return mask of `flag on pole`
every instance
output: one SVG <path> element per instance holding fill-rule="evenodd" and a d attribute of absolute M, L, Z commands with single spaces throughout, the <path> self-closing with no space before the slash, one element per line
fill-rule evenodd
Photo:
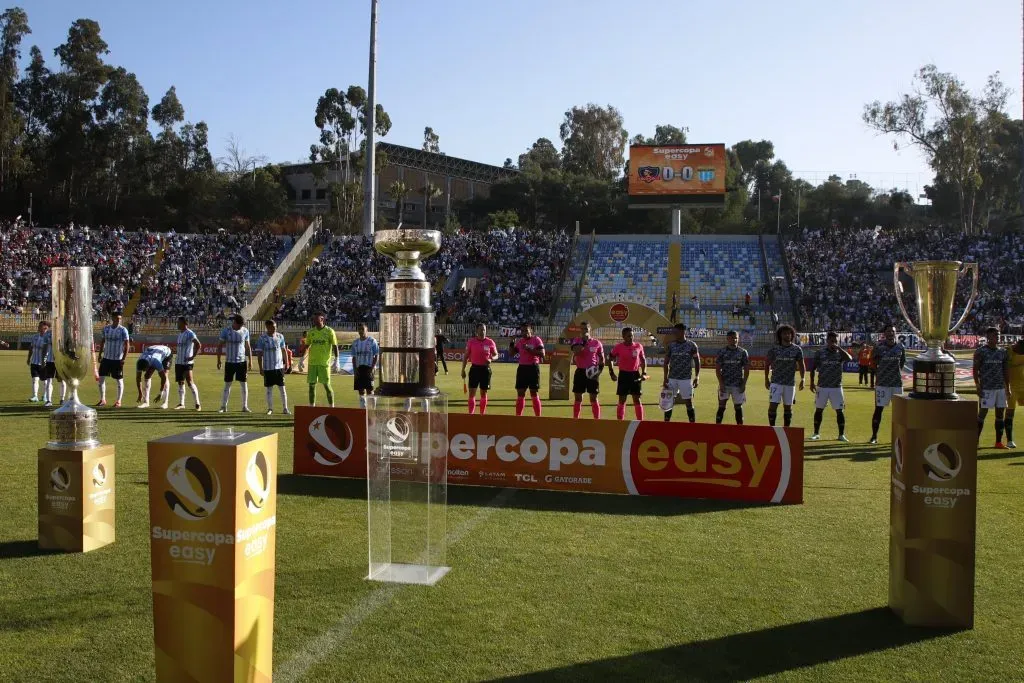
<path fill-rule="evenodd" d="M 781 191 L 778 192 L 780 193 L 775 194 L 771 197 L 773 201 L 777 202 L 781 201 Z"/>

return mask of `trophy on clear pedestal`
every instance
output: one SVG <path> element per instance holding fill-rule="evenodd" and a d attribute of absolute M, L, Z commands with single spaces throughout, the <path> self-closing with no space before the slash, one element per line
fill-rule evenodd
<path fill-rule="evenodd" d="M 51 277 L 52 353 L 58 376 L 69 384 L 70 392 L 66 401 L 49 415 L 50 438 L 46 447 L 38 451 L 39 543 L 41 548 L 75 551 L 89 551 L 114 541 L 114 446 L 99 444 L 96 410 L 81 403 L 78 394 L 81 381 L 90 376 L 93 362 L 93 336 L 91 268 L 85 267 L 53 268 Z"/>
<path fill-rule="evenodd" d="M 430 299 L 430 284 L 420 268 L 421 260 L 439 251 L 441 238 L 439 230 L 399 229 L 376 231 L 374 238 L 376 251 L 392 259 L 396 266 L 386 282 L 385 303 L 380 320 L 380 386 L 367 403 L 367 435 L 369 570 L 368 579 L 386 582 L 433 585 L 450 570 L 446 565 L 447 425 L 447 398 L 434 386 L 435 374 L 434 314 Z"/>

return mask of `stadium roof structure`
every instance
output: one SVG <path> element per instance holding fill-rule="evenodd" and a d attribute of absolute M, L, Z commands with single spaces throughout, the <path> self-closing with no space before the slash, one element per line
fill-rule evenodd
<path fill-rule="evenodd" d="M 462 179 L 475 182 L 492 183 L 517 176 L 520 172 L 516 169 L 501 167 L 410 147 L 383 142 L 378 142 L 377 149 L 387 155 L 389 165 L 400 166 L 433 174 Z M 311 162 L 300 162 L 280 165 L 285 169 L 309 168 L 315 164 Z"/>
<path fill-rule="evenodd" d="M 460 178 L 471 181 L 493 183 L 519 175 L 518 169 L 511 169 L 404 146 L 381 142 L 377 146 L 378 150 L 387 154 L 389 163 L 441 175 Z"/>

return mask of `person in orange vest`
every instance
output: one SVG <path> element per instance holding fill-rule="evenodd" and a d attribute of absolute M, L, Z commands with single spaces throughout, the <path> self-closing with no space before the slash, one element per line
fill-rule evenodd
<path fill-rule="evenodd" d="M 870 384 L 870 388 L 874 388 L 874 371 L 872 365 L 872 348 L 869 342 L 866 341 L 861 347 L 858 355 L 859 375 L 859 385 Z"/>

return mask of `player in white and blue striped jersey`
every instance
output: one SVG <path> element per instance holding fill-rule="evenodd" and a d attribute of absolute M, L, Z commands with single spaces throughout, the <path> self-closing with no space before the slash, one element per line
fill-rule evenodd
<path fill-rule="evenodd" d="M 169 387 L 167 380 L 167 372 L 172 364 L 173 354 L 172 350 L 164 345 L 154 345 L 146 348 L 139 356 L 136 366 L 136 384 L 139 394 L 137 403 L 139 408 L 149 408 L 150 402 L 151 378 L 154 372 L 158 372 L 161 380 L 161 387 L 158 401 L 163 409 L 167 409 L 168 405 Z M 145 380 L 145 389 L 142 384 L 143 376 Z"/>
<path fill-rule="evenodd" d="M 364 322 L 358 325 L 358 338 L 351 343 L 351 352 L 353 357 L 354 379 L 354 389 L 358 392 L 361 407 L 366 408 L 366 396 L 372 394 L 374 373 L 379 356 L 379 345 L 375 339 L 367 335 L 367 326 Z"/>
<path fill-rule="evenodd" d="M 176 341 L 177 355 L 175 365 L 175 380 L 178 385 L 178 391 L 179 403 L 175 409 L 180 410 L 185 408 L 185 384 L 187 383 L 194 399 L 196 411 L 201 411 L 201 406 L 198 389 L 194 379 L 194 360 L 201 350 L 201 345 L 195 332 L 189 327 L 186 317 L 178 317 L 178 324 L 179 334 Z"/>
<path fill-rule="evenodd" d="M 51 328 L 46 334 L 47 345 L 46 354 L 44 361 L 44 393 L 45 401 L 44 405 L 48 407 L 52 405 L 52 401 L 53 385 L 55 381 L 59 381 L 61 385 L 61 395 L 60 402 L 62 403 L 66 400 L 68 387 L 66 382 L 57 371 L 54 355 L 53 332 Z"/>
<path fill-rule="evenodd" d="M 98 406 L 107 406 L 106 396 L 105 378 L 109 376 L 116 381 L 117 389 L 117 396 L 114 407 L 120 407 L 124 391 L 123 368 L 128 353 L 130 339 L 128 331 L 122 324 L 122 313 L 116 312 L 111 315 L 111 324 L 104 327 L 102 331 L 102 345 L 100 356 L 98 375 L 98 380 L 100 399 Z"/>
<path fill-rule="evenodd" d="M 221 406 L 218 412 L 226 412 L 231 390 L 231 383 L 237 379 L 240 383 L 243 412 L 251 412 L 248 406 L 247 372 L 252 369 L 252 350 L 249 331 L 244 325 L 244 320 L 242 316 L 237 314 L 233 316 L 231 326 L 222 330 L 217 351 L 217 370 L 224 368 L 224 387 Z M 226 350 L 226 362 L 222 365 L 221 356 Z"/>
<path fill-rule="evenodd" d="M 26 363 L 29 367 L 32 384 L 32 394 L 29 401 L 34 403 L 39 402 L 40 379 L 45 381 L 45 361 L 50 340 L 48 335 L 49 323 L 44 320 L 38 323 L 37 333 L 31 336 L 29 340 L 29 350 Z"/>
<path fill-rule="evenodd" d="M 285 371 L 291 367 L 291 356 L 283 335 L 277 332 L 275 321 L 269 320 L 265 322 L 266 331 L 258 340 L 255 349 L 258 353 L 257 358 L 266 393 L 267 415 L 273 415 L 273 387 L 278 386 L 284 414 L 290 414 L 284 376 Z"/>

